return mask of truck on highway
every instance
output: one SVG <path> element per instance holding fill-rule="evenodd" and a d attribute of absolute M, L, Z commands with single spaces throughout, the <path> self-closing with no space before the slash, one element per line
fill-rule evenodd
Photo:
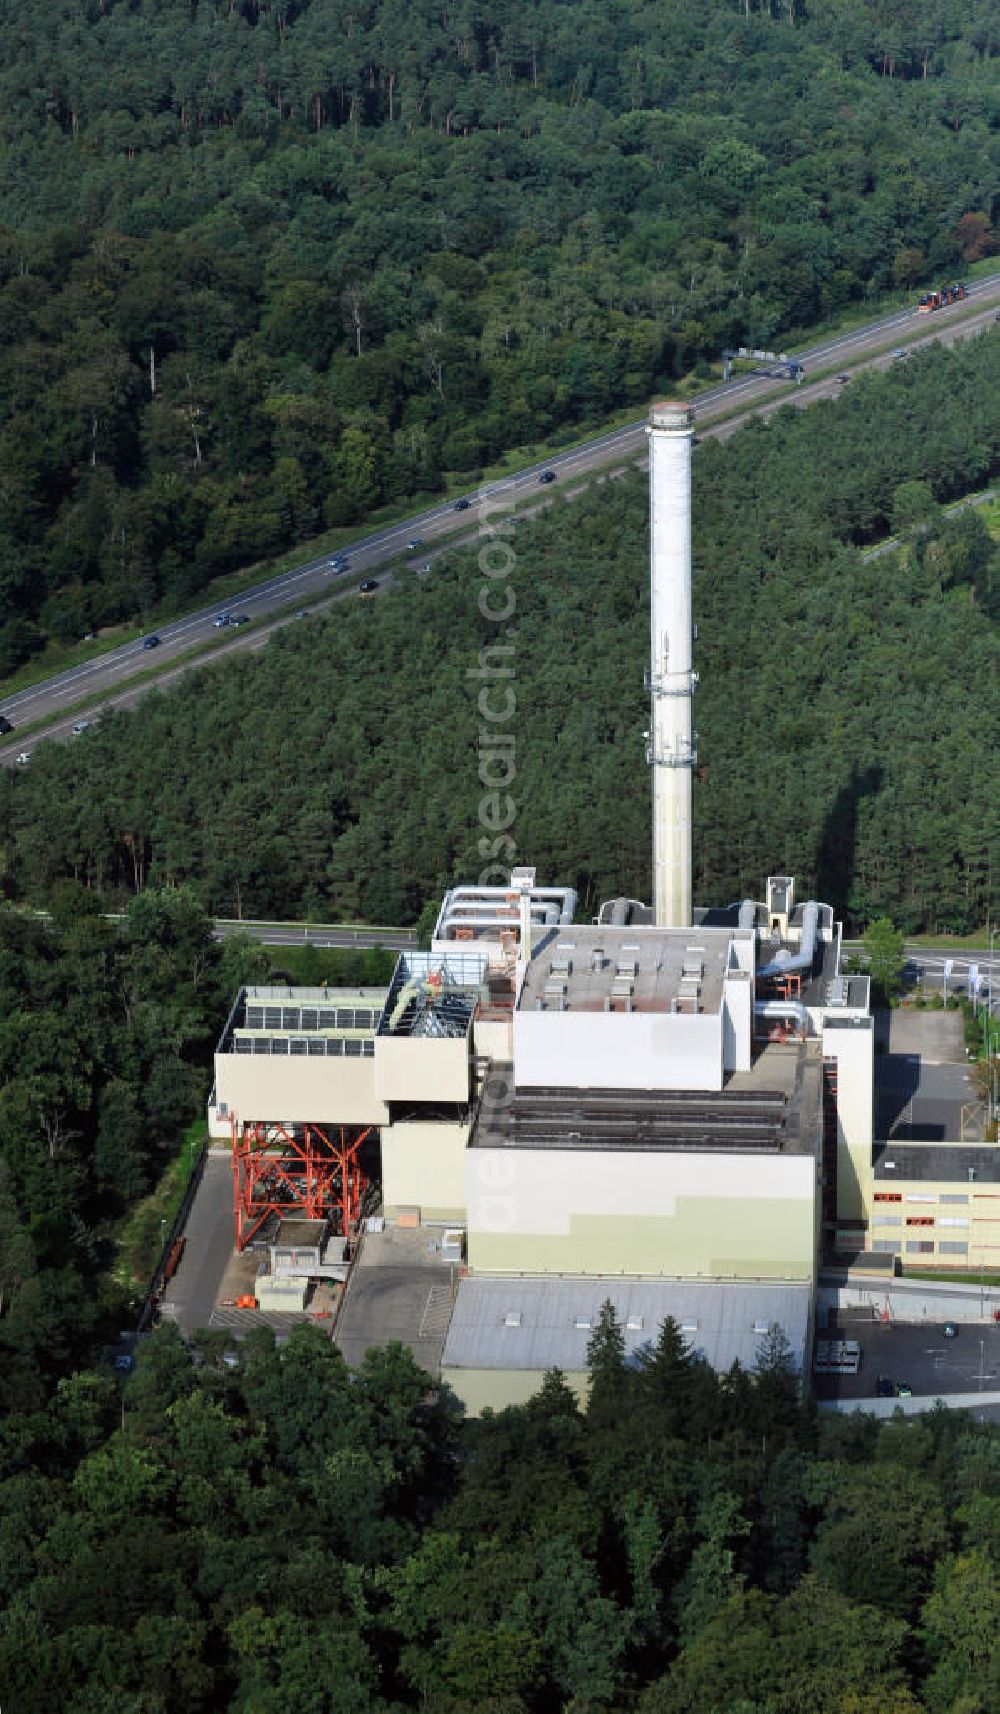
<path fill-rule="evenodd" d="M 922 295 L 917 306 L 918 313 L 926 314 L 963 299 L 967 296 L 967 289 L 964 283 L 956 282 L 928 292 Z"/>

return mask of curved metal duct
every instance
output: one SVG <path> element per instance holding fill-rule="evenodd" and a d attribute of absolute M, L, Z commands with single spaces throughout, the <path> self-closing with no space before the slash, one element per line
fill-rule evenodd
<path fill-rule="evenodd" d="M 808 1034 L 808 1016 L 807 1009 L 801 1001 L 789 1000 L 770 1000 L 754 1003 L 754 1016 L 762 1018 L 791 1018 L 797 1022 L 803 1035 Z"/>
<path fill-rule="evenodd" d="M 815 900 L 804 904 L 802 916 L 800 950 L 797 954 L 779 953 L 773 961 L 757 970 L 758 979 L 784 975 L 805 970 L 811 970 L 814 961 L 816 941 L 818 931 L 820 906 Z"/>

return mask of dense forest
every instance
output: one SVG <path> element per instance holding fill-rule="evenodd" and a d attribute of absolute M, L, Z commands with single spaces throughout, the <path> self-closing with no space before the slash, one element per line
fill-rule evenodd
<path fill-rule="evenodd" d="M 622 1334 L 607 1306 L 590 1339 L 591 1399 L 584 1414 L 556 1371 L 533 1402 L 467 1423 L 400 1345 L 369 1352 L 353 1375 L 321 1329 L 303 1325 L 279 1348 L 260 1330 L 229 1352 L 225 1334 L 200 1335 L 189 1352 L 172 1326 L 152 1335 L 124 1388 L 107 1366 L 65 1376 L 43 1411 L 6 1405 L 0 1432 L 0 1685 L 8 1714 L 216 1714 L 405 1714 L 812 1714 L 994 1714 L 1000 1695 L 1000 1429 L 942 1409 L 913 1420 L 834 1417 L 799 1404 L 780 1328 L 762 1337 L 755 1369 L 716 1376 L 692 1355 L 675 1323 L 666 1322 L 634 1369 L 622 1363 Z"/>
<path fill-rule="evenodd" d="M 505 629 L 482 617 L 483 574 L 471 549 L 440 557 L 427 579 L 399 570 L 393 590 L 371 603 L 351 599 L 277 634 L 260 655 L 201 670 L 66 745 L 37 745 L 28 769 L 0 771 L 3 882 L 9 896 L 43 902 L 67 879 L 120 901 L 146 886 L 190 882 L 213 913 L 414 923 L 453 881 L 474 879 L 483 866 L 477 661 L 504 633 L 513 652 L 513 845 L 548 880 L 577 885 L 584 913 L 618 891 L 649 897 L 649 778 L 643 751 L 648 623 L 648 520 L 645 476 L 631 475 L 520 521 L 511 535 L 513 620 Z M 998 550 L 974 508 L 945 517 L 939 503 L 983 483 L 997 470 L 1000 338 L 993 333 L 950 351 L 937 348 L 854 383 L 836 400 L 802 413 L 789 408 L 693 455 L 699 755 L 695 794 L 696 900 L 719 903 L 757 891 L 776 866 L 842 909 L 853 926 L 886 914 L 906 929 L 972 929 L 997 912 Z M 900 552 L 864 560 L 860 546 L 895 528 L 904 536 Z"/>
<path fill-rule="evenodd" d="M 95 1339 L 114 1337 L 136 1314 L 111 1277 L 117 1222 L 158 1177 L 177 1150 L 179 1136 L 208 1097 L 212 1051 L 238 983 L 263 976 L 268 964 L 260 948 L 240 939 L 218 947 L 195 897 L 185 890 L 149 891 L 132 901 L 123 926 L 102 919 L 97 897 L 71 885 L 56 890 L 48 918 L 4 905 L 0 913 L 0 1411 L 40 1412 L 65 1378 L 90 1353 Z M 8 1471 L 9 1444 L 3 1443 L 0 1466 Z M 0 1668 L 0 1701 L 8 1701 Z"/>
<path fill-rule="evenodd" d="M 437 7 L 348 0 L 1 0 L 0 38 L 0 676 L 52 637 L 66 641 L 156 608 L 179 608 L 217 575 L 454 478 L 467 483 L 505 448 L 566 433 L 717 359 L 726 342 L 768 343 L 883 291 L 937 280 L 997 251 L 996 8 L 985 0 L 950 7 L 941 0 L 673 0 L 610 5 L 591 0 L 469 0 Z"/>

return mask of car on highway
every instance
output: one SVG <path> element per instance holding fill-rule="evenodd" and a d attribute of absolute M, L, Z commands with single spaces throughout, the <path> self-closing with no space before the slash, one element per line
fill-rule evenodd
<path fill-rule="evenodd" d="M 358 588 L 361 595 L 368 595 L 372 594 L 378 589 L 379 585 L 377 580 L 368 578 L 362 581 Z"/>
<path fill-rule="evenodd" d="M 468 498 L 462 497 L 454 503 L 453 511 L 460 512 L 470 509 L 471 503 Z"/>
<path fill-rule="evenodd" d="M 343 554 L 337 554 L 328 560 L 328 567 L 333 570 L 339 572 L 345 572 L 349 567 L 349 561 L 347 556 Z"/>
<path fill-rule="evenodd" d="M 893 360 L 898 362 L 908 358 L 910 354 L 908 348 L 898 348 L 892 352 Z"/>
<path fill-rule="evenodd" d="M 219 629 L 227 627 L 231 621 L 231 616 L 228 610 L 224 610 L 217 615 L 213 622 L 215 628 Z"/>
<path fill-rule="evenodd" d="M 151 650 L 159 646 L 161 641 L 158 635 L 152 634 L 143 639 L 142 646 L 144 650 Z"/>
<path fill-rule="evenodd" d="M 407 542 L 407 551 L 412 552 L 416 551 L 424 546 L 423 538 L 416 537 Z"/>
<path fill-rule="evenodd" d="M 15 758 L 17 765 L 25 766 L 29 763 L 31 752 L 29 751 L 22 751 Z"/>
<path fill-rule="evenodd" d="M 5 735 L 10 733 L 15 730 L 14 723 L 10 721 L 8 717 L 0 714 L 0 735 Z"/>
<path fill-rule="evenodd" d="M 90 728 L 91 722 L 85 719 L 82 719 L 75 722 L 72 727 L 72 733 L 75 735 L 80 735 Z"/>
<path fill-rule="evenodd" d="M 944 1337 L 948 1339 L 955 1339 L 958 1335 L 958 1326 L 952 1322 L 946 1322 L 943 1326 L 942 1332 Z"/>
<path fill-rule="evenodd" d="M 235 627 L 239 627 L 250 622 L 250 616 L 246 614 L 236 614 L 231 617 L 230 624 Z"/>
<path fill-rule="evenodd" d="M 845 372 L 837 374 L 836 380 L 841 386 L 849 383 L 851 378 L 849 374 Z"/>
<path fill-rule="evenodd" d="M 546 470 L 539 474 L 537 482 L 541 485 L 547 485 L 556 481 L 556 473 L 551 470 Z"/>

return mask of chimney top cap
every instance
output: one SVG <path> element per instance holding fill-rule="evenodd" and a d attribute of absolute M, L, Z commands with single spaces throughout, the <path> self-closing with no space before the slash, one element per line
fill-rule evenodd
<path fill-rule="evenodd" d="M 653 402 L 651 409 L 651 419 L 653 427 L 689 431 L 693 427 L 694 413 L 691 406 L 681 401 L 662 400 Z"/>

